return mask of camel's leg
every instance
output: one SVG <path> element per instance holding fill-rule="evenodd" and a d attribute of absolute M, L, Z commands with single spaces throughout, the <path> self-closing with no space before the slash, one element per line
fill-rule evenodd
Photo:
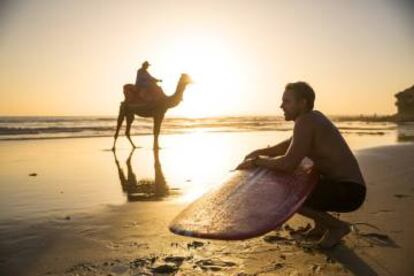
<path fill-rule="evenodd" d="M 114 137 L 114 141 L 113 145 L 112 150 L 115 150 L 116 143 L 119 133 L 121 127 L 124 119 L 125 117 L 125 110 L 124 103 L 121 103 L 119 111 L 119 113 L 117 121 L 116 131 Z"/>
<path fill-rule="evenodd" d="M 158 140 L 161 128 L 161 126 L 164 116 L 164 114 L 160 115 L 162 116 L 155 116 L 154 119 L 153 133 L 154 139 L 154 143 L 153 148 L 155 149 L 159 149 L 159 144 Z"/>
<path fill-rule="evenodd" d="M 126 116 L 126 124 L 127 122 L 126 129 L 126 133 L 125 131 L 126 136 L 130 142 L 133 147 L 133 148 L 137 148 L 136 147 L 133 142 L 130 136 L 130 131 L 132 123 L 134 119 L 134 114 L 130 113 L 129 112 Z"/>

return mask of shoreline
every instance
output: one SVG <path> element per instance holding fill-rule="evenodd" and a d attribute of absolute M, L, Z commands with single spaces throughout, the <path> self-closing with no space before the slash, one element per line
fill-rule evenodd
<path fill-rule="evenodd" d="M 116 126 L 116 118 L 109 118 L 68 116 L 61 119 L 54 117 L 21 117 L 9 119 L 0 118 L 0 141 L 20 140 L 55 139 L 106 137 L 113 137 Z M 179 134 L 186 134 L 199 131 L 220 133 L 233 132 L 252 132 L 259 131 L 268 132 L 274 131 L 278 132 L 289 131 L 292 129 L 292 124 L 285 121 L 282 117 L 276 116 L 235 116 L 233 117 L 183 118 L 166 118 L 163 127 L 162 135 Z M 395 137 L 409 132 L 409 136 L 414 136 L 413 122 L 404 123 L 400 123 L 388 121 L 376 121 L 372 119 L 366 119 L 360 120 L 361 117 L 349 116 L 350 117 L 332 116 L 331 118 L 341 132 L 353 135 L 388 135 L 391 131 Z M 137 121 L 138 123 L 133 125 L 132 130 L 132 135 L 139 136 L 152 135 L 152 119 L 143 119 Z M 120 131 L 122 136 L 124 131 Z"/>
<path fill-rule="evenodd" d="M 106 135 L 96 135 L 74 136 L 68 136 L 42 137 L 32 137 L 10 138 L 0 138 L 0 143 L 3 141 L 20 141 L 43 140 L 65 139 L 86 138 L 113 138 L 113 135 Z M 341 133 L 345 135 L 349 135 L 368 136 L 379 136 L 387 134 L 383 131 L 391 131 L 395 129 L 370 129 L 371 132 L 351 132 L 350 129 L 344 128 Z M 244 130 L 208 130 L 203 133 L 238 133 L 261 132 L 281 132 L 292 131 L 292 129 L 262 130 L 249 130 Z M 162 133 L 163 136 L 172 135 L 185 135 L 191 134 L 197 131 L 193 130 L 187 131 L 181 131 Z M 131 135 L 131 137 L 138 136 L 152 136 L 152 133 L 136 133 Z M 118 137 L 126 137 L 124 133 L 120 133 Z M 365 130 L 363 129 L 354 129 L 357 130 Z"/>

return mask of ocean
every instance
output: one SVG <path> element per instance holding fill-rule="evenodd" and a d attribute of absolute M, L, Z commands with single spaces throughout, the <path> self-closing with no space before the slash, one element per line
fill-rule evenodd
<path fill-rule="evenodd" d="M 39 139 L 89 137 L 109 137 L 114 135 L 116 124 L 116 117 L 102 116 L 53 116 L 51 117 L 0 117 L 0 140 L 14 140 Z M 235 116 L 233 117 L 191 118 L 165 118 L 162 127 L 162 135 L 198 132 L 238 132 L 261 131 L 292 131 L 293 123 L 284 121 L 282 117 L 272 116 Z M 412 140 L 414 136 L 414 123 L 409 123 L 399 124 L 385 120 L 374 120 L 370 118 L 346 117 L 331 117 L 335 124 L 343 134 L 368 135 L 387 135 L 391 134 L 395 136 L 397 140 Z M 152 134 L 152 119 L 136 117 L 131 130 L 131 135 L 148 135 Z M 125 128 L 125 121 L 120 135 L 122 135 Z"/>

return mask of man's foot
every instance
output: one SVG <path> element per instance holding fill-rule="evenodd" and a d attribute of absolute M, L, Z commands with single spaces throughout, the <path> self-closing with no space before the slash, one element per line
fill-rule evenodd
<path fill-rule="evenodd" d="M 303 236 L 309 239 L 320 240 L 327 231 L 328 230 L 324 227 L 320 226 L 316 226 L 303 234 Z"/>
<path fill-rule="evenodd" d="M 333 247 L 339 243 L 343 237 L 350 233 L 351 230 L 349 225 L 345 223 L 341 223 L 341 225 L 337 225 L 339 226 L 333 228 L 329 228 L 318 243 L 319 248 L 328 249 Z"/>

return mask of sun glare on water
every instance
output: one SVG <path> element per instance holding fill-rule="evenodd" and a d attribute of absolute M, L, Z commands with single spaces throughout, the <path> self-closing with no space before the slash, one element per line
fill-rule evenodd
<path fill-rule="evenodd" d="M 177 115 L 192 118 L 225 115 L 227 110 L 232 106 L 233 102 L 238 99 L 243 88 L 243 82 L 246 81 L 246 75 L 242 70 L 243 66 L 236 52 L 224 39 L 222 40 L 204 36 L 200 37 L 194 36 L 190 36 L 185 38 L 179 39 L 162 49 L 162 69 L 168 76 L 164 81 L 162 85 L 168 94 L 175 90 L 177 76 L 182 73 L 188 73 L 194 82 L 188 87 L 184 97 L 184 103 L 177 108 Z"/>

